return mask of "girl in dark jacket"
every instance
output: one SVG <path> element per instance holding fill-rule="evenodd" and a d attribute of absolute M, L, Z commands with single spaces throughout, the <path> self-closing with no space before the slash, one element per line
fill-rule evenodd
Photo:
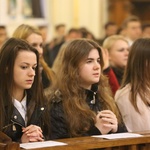
<path fill-rule="evenodd" d="M 48 124 L 46 121 L 47 120 L 46 115 L 46 109 L 44 99 L 44 95 L 41 88 L 39 72 L 39 55 L 37 50 L 32 47 L 27 43 L 25 41 L 13 38 L 10 38 L 3 46 L 1 50 L 0 57 L 0 130 L 2 131 L 10 137 L 11 137 L 13 141 L 26 142 L 43 141 L 44 136 L 49 132 L 45 130 Z"/>
<path fill-rule="evenodd" d="M 78 39 L 67 43 L 63 47 L 62 59 L 60 59 L 61 68 L 58 64 L 59 69 L 55 68 L 58 80 L 57 84 L 52 88 L 48 95 L 47 95 L 50 101 L 51 130 L 52 134 L 52 139 L 62 138 L 83 136 L 103 134 L 122 132 L 126 132 L 127 131 L 121 118 L 120 114 L 112 97 L 111 91 L 108 85 L 108 81 L 106 77 L 102 74 L 103 64 L 102 52 L 98 44 L 91 40 L 82 39 Z"/>

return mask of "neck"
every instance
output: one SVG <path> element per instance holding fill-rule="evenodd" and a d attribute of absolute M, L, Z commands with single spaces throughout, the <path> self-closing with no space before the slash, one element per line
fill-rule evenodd
<path fill-rule="evenodd" d="M 86 89 L 91 90 L 91 84 L 90 86 L 86 85 L 81 85 L 82 88 Z"/>
<path fill-rule="evenodd" d="M 21 102 L 25 95 L 25 91 L 23 90 L 19 90 L 21 91 L 14 91 L 13 94 L 13 98 Z"/>

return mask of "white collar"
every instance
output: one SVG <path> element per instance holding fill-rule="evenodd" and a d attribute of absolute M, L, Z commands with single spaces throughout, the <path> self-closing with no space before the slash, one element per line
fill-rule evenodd
<path fill-rule="evenodd" d="M 27 99 L 27 94 L 25 94 L 25 95 L 21 102 L 16 99 L 13 99 L 13 103 L 15 107 L 19 112 L 25 121 L 26 124 L 27 120 L 26 116 L 27 112 L 27 105 L 26 107 Z"/>

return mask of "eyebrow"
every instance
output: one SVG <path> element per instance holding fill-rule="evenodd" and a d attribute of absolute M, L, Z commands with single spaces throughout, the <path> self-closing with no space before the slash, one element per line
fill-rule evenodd
<path fill-rule="evenodd" d="M 22 64 L 31 65 L 29 63 L 25 62 L 21 62 Z M 37 65 L 37 63 L 36 63 L 32 65 Z"/>
<path fill-rule="evenodd" d="M 90 58 L 90 57 L 85 60 L 94 60 L 94 58 Z M 99 57 L 96 59 L 100 59 L 100 57 Z"/>

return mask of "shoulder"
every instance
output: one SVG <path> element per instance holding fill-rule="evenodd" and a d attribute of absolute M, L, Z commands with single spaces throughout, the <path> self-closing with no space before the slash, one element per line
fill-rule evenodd
<path fill-rule="evenodd" d="M 126 86 L 121 89 L 118 90 L 115 95 L 115 100 L 116 102 L 128 100 L 129 98 L 129 96 L 131 88 L 130 84 L 127 84 Z"/>
<path fill-rule="evenodd" d="M 50 104 L 49 102 L 50 106 L 50 109 L 53 113 L 54 111 L 56 116 L 56 112 L 58 115 L 61 111 L 62 113 L 63 108 L 62 103 L 62 95 L 60 91 L 61 90 L 56 90 L 56 92 L 55 90 L 51 96 L 50 101 L 49 99 Z"/>
<path fill-rule="evenodd" d="M 128 117 L 129 111 L 130 113 L 132 109 L 133 110 L 132 104 L 130 100 L 130 95 L 131 87 L 128 83 L 126 86 L 116 92 L 115 97 L 115 101 L 119 109 L 121 114 L 123 117 L 124 119 L 127 115 Z"/>
<path fill-rule="evenodd" d="M 51 88 L 48 88 L 44 90 L 45 95 L 49 103 L 58 103 L 62 101 L 62 95 L 60 90 L 59 89 L 55 90 L 49 89 Z"/>
<path fill-rule="evenodd" d="M 50 105 L 49 103 L 50 107 L 50 114 L 51 118 L 57 120 L 58 121 L 59 119 L 62 123 L 62 120 L 64 120 L 64 110 L 62 102 L 62 95 L 60 91 L 58 90 L 56 91 L 55 91 L 50 101 Z"/>
<path fill-rule="evenodd" d="M 51 98 L 51 102 L 53 103 L 57 103 L 62 102 L 62 95 L 60 91 L 61 90 L 58 90 L 54 91 L 54 92 Z"/>

